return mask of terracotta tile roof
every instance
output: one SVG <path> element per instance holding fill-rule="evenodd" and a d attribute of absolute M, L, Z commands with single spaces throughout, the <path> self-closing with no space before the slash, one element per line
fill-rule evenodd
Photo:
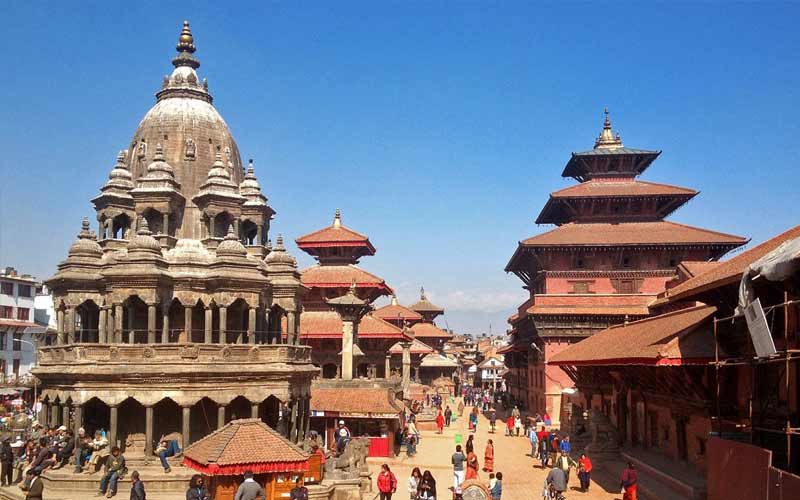
<path fill-rule="evenodd" d="M 526 315 L 551 316 L 568 315 L 589 316 L 646 316 L 650 314 L 648 306 L 654 299 L 654 295 L 635 294 L 542 294 L 535 296 L 534 304 L 525 311 Z"/>
<path fill-rule="evenodd" d="M 434 349 L 426 344 L 415 338 L 412 343 L 410 350 L 410 354 L 428 354 L 434 352 Z M 402 354 L 402 349 L 401 342 L 398 342 L 390 347 L 389 352 L 391 354 Z"/>
<path fill-rule="evenodd" d="M 720 263 L 715 267 L 679 284 L 665 292 L 665 298 L 670 301 L 683 300 L 708 290 L 739 282 L 745 270 L 749 265 L 775 249 L 785 241 L 800 237 L 800 224 L 756 246 Z"/>
<path fill-rule="evenodd" d="M 528 310 L 530 314 L 540 316 L 557 316 L 561 315 L 574 316 L 581 316 L 585 315 L 592 316 L 647 316 L 650 309 L 646 306 L 534 306 Z"/>
<path fill-rule="evenodd" d="M 418 323 L 410 327 L 415 336 L 421 338 L 442 338 L 449 339 L 453 336 L 445 331 L 440 329 L 431 323 L 424 322 L 422 323 Z"/>
<path fill-rule="evenodd" d="M 431 303 L 427 298 L 424 288 L 421 288 L 420 293 L 420 300 L 408 307 L 419 313 L 435 313 L 442 314 L 444 311 L 444 309 Z"/>
<path fill-rule="evenodd" d="M 549 231 L 522 241 L 520 246 L 618 246 L 641 245 L 676 245 L 699 244 L 724 246 L 734 248 L 744 244 L 748 241 L 741 237 L 667 221 L 652 222 L 596 223 L 568 223 Z"/>
<path fill-rule="evenodd" d="M 437 368 L 456 368 L 459 366 L 458 362 L 454 360 L 447 356 L 437 353 L 430 353 L 421 360 L 420 367 Z"/>
<path fill-rule="evenodd" d="M 613 326 L 566 348 L 549 359 L 546 363 L 557 365 L 600 365 L 633 364 L 665 365 L 676 364 L 704 364 L 714 359 L 714 343 L 709 324 L 711 316 L 717 311 L 714 306 L 697 306 L 625 324 Z"/>
<path fill-rule="evenodd" d="M 678 268 L 688 276 L 693 277 L 715 268 L 721 264 L 719 261 L 683 261 L 679 263 Z"/>
<path fill-rule="evenodd" d="M 340 315 L 333 311 L 303 311 L 300 316 L 300 338 L 341 338 L 342 332 L 342 323 Z M 385 321 L 375 317 L 371 314 L 367 314 L 360 321 L 358 331 L 359 338 L 383 338 L 400 340 L 405 338 L 401 329 Z"/>
<path fill-rule="evenodd" d="M 301 282 L 308 287 L 331 288 L 349 287 L 354 279 L 358 288 L 377 288 L 383 290 L 388 294 L 393 293 L 392 289 L 386 284 L 385 280 L 362 269 L 355 265 L 349 264 L 345 265 L 316 265 L 305 269 L 301 271 Z"/>
<path fill-rule="evenodd" d="M 313 387 L 311 395 L 311 407 L 313 411 L 337 412 L 343 416 L 352 415 L 361 415 L 365 416 L 376 415 L 389 415 L 398 416 L 402 407 L 396 400 L 389 390 L 384 388 L 362 387 L 347 387 L 327 388 Z"/>
<path fill-rule="evenodd" d="M 408 308 L 398 304 L 390 304 L 377 309 L 372 313 L 377 317 L 389 321 L 407 321 L 410 323 L 422 321 L 423 317 L 418 313 Z"/>
<path fill-rule="evenodd" d="M 242 419 L 232 421 L 223 427 L 187 447 L 184 451 L 184 464 L 197 470 L 199 466 L 203 468 L 203 472 L 212 475 L 225 475 L 244 466 L 266 465 L 271 472 L 308 470 L 308 455 L 259 419 Z M 259 468 L 253 467 L 254 472 Z"/>
<path fill-rule="evenodd" d="M 699 193 L 695 190 L 679 186 L 629 179 L 617 179 L 611 180 L 593 179 L 551 193 L 550 198 L 612 197 L 660 196 L 665 195 L 685 196 L 692 197 Z"/>
<path fill-rule="evenodd" d="M 368 255 L 374 255 L 375 249 L 369 240 L 367 236 L 357 232 L 341 224 L 338 213 L 332 225 L 299 237 L 295 241 L 299 248 L 303 249 L 307 248 L 324 247 L 365 247 Z"/>

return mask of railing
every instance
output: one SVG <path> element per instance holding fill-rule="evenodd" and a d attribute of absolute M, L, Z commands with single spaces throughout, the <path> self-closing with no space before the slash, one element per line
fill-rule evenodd
<path fill-rule="evenodd" d="M 93 344 L 85 343 L 43 347 L 39 351 L 39 364 L 44 367 L 53 365 L 93 363 L 152 364 L 177 363 L 215 363 L 219 362 L 234 363 L 311 363 L 311 348 L 307 346 L 282 344 L 210 344 L 198 343 L 140 344 Z"/>
<path fill-rule="evenodd" d="M 187 330 L 180 328 L 167 330 L 167 343 L 184 343 L 189 342 L 204 343 L 205 337 L 205 329 L 191 329 L 188 333 L 189 339 L 182 340 Z M 249 344 L 248 330 L 235 330 L 229 329 L 225 331 L 225 342 L 220 342 L 220 333 L 217 328 L 212 331 L 212 343 L 233 344 Z M 138 329 L 122 329 L 120 343 L 131 344 L 141 344 L 148 343 L 148 337 L 149 333 L 147 329 L 138 328 Z M 279 331 L 256 331 L 251 333 L 255 336 L 255 341 L 257 345 L 281 343 L 283 333 Z M 99 329 L 84 329 L 76 328 L 74 343 L 80 344 L 87 343 L 99 343 Z M 154 332 L 155 336 L 155 343 L 162 344 L 163 328 L 156 328 Z"/>

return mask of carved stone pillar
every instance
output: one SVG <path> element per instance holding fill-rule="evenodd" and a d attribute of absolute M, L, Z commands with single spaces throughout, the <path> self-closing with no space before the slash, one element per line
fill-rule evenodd
<path fill-rule="evenodd" d="M 216 237 L 215 230 L 215 220 L 216 216 L 214 215 L 210 215 L 209 218 L 209 232 L 208 236 L 212 238 Z"/>
<path fill-rule="evenodd" d="M 153 406 L 145 406 L 145 456 L 150 458 L 153 454 L 153 422 L 154 410 Z"/>
<path fill-rule="evenodd" d="M 297 325 L 297 320 L 296 322 L 297 313 L 293 311 L 289 311 L 287 314 L 287 344 L 298 344 Z"/>
<path fill-rule="evenodd" d="M 124 341 L 129 344 L 133 344 L 135 340 L 134 321 L 134 310 L 133 306 L 128 306 L 128 313 L 126 329 L 127 329 L 127 339 Z"/>
<path fill-rule="evenodd" d="M 180 343 L 188 343 L 192 341 L 192 319 L 193 307 L 190 305 L 184 305 L 184 330 L 181 336 Z"/>
<path fill-rule="evenodd" d="M 60 346 L 66 343 L 65 320 L 64 316 L 65 316 L 63 308 L 57 311 L 57 341 Z"/>
<path fill-rule="evenodd" d="M 410 342 L 402 342 L 402 388 L 404 392 L 404 397 L 408 396 L 408 390 L 410 385 L 411 373 L 411 357 L 410 350 L 412 343 Z"/>
<path fill-rule="evenodd" d="M 354 358 L 353 353 L 354 337 L 353 333 L 354 327 L 354 322 L 343 318 L 342 327 L 343 331 L 342 336 L 341 365 L 341 378 L 344 380 L 353 380 L 353 371 Z"/>
<path fill-rule="evenodd" d="M 213 315 L 213 311 L 211 306 L 206 306 L 205 311 L 204 339 L 204 342 L 208 344 L 212 343 L 213 337 L 212 338 Z"/>
<path fill-rule="evenodd" d="M 65 403 L 65 404 L 62 405 L 61 425 L 62 425 L 68 428 L 69 426 L 70 413 L 70 409 L 69 405 Z"/>
<path fill-rule="evenodd" d="M 79 434 L 79 429 L 83 427 L 83 406 L 77 403 L 74 407 L 74 418 L 73 429 L 74 435 L 76 438 Z M 74 454 L 77 464 L 77 459 L 80 452 L 80 447 L 75 447 Z"/>
<path fill-rule="evenodd" d="M 308 407 L 308 398 L 305 396 L 301 396 L 298 402 L 299 406 L 298 431 L 297 442 L 303 442 L 305 438 L 306 421 L 307 417 Z"/>
<path fill-rule="evenodd" d="M 118 422 L 118 405 L 112 405 L 109 407 L 110 413 L 109 431 L 108 436 L 109 446 L 117 446 Z"/>
<path fill-rule="evenodd" d="M 219 316 L 219 344 L 227 344 L 227 306 L 218 306 Z"/>
<path fill-rule="evenodd" d="M 53 403 L 51 409 L 49 417 L 50 417 L 50 427 L 58 427 L 58 421 L 60 413 L 59 408 L 60 410 L 60 405 L 57 403 Z"/>
<path fill-rule="evenodd" d="M 169 314 L 170 310 L 169 303 L 167 303 L 162 305 L 162 322 L 161 343 L 165 344 L 169 343 L 170 321 Z"/>
<path fill-rule="evenodd" d="M 37 416 L 37 420 L 44 425 L 48 425 L 50 421 L 50 410 L 51 404 L 48 400 L 48 402 L 42 402 L 42 408 L 41 412 Z"/>
<path fill-rule="evenodd" d="M 165 235 L 169 235 L 169 213 L 165 211 L 162 215 L 162 234 Z"/>
<path fill-rule="evenodd" d="M 156 316 L 157 310 L 155 304 L 148 304 L 147 308 L 148 312 L 148 318 L 147 325 L 148 323 L 147 340 L 147 344 L 154 344 L 156 341 Z"/>
<path fill-rule="evenodd" d="M 305 419 L 305 423 L 303 432 L 304 438 L 309 435 L 310 427 L 311 419 L 310 421 L 311 415 L 311 409 L 310 404 L 311 400 L 311 396 L 305 396 L 306 404 L 305 406 L 306 410 Z"/>
<path fill-rule="evenodd" d="M 258 224 L 257 227 L 256 245 L 263 245 L 263 224 Z"/>
<path fill-rule="evenodd" d="M 114 343 L 122 343 L 123 339 L 123 308 L 122 304 L 115 304 L 114 309 L 114 319 L 115 323 L 114 330 Z"/>
<path fill-rule="evenodd" d="M 288 439 L 293 442 L 297 443 L 297 426 L 298 408 L 297 399 L 292 399 L 290 403 L 290 410 L 291 412 L 290 417 L 290 421 L 289 434 Z"/>
<path fill-rule="evenodd" d="M 259 416 L 259 404 L 257 403 L 251 403 L 251 418 L 258 418 Z"/>
<path fill-rule="evenodd" d="M 111 239 L 114 237 L 113 230 L 113 218 L 110 218 L 106 221 L 107 227 L 106 235 L 107 239 Z"/>
<path fill-rule="evenodd" d="M 190 436 L 190 428 L 191 406 L 183 406 L 182 409 L 182 425 L 183 445 L 184 449 L 191 443 Z"/>
<path fill-rule="evenodd" d="M 225 424 L 225 414 L 226 406 L 224 405 L 220 405 L 218 406 L 217 417 L 217 429 L 218 429 L 222 428 Z"/>
<path fill-rule="evenodd" d="M 249 344 L 255 344 L 256 321 L 257 322 L 256 312 L 256 308 L 250 307 L 248 311 L 247 340 Z"/>
<path fill-rule="evenodd" d="M 75 344 L 75 306 L 70 306 L 67 311 L 66 319 L 67 323 L 67 344 Z"/>
<path fill-rule="evenodd" d="M 105 344 L 107 341 L 107 319 L 108 309 L 105 307 L 101 307 L 99 314 L 99 322 L 98 327 L 99 331 L 98 336 L 98 342 L 101 344 Z"/>
<path fill-rule="evenodd" d="M 385 377 L 383 377 L 387 379 L 390 377 L 391 371 L 391 355 L 387 354 L 385 358 Z"/>

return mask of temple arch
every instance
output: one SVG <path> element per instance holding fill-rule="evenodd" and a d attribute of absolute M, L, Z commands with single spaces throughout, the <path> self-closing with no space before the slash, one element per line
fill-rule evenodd
<path fill-rule="evenodd" d="M 277 430 L 280 416 L 280 401 L 275 395 L 271 395 L 259 404 L 259 412 L 258 417 L 273 429 Z"/>
<path fill-rule="evenodd" d="M 226 422 L 233 420 L 245 418 L 251 418 L 252 412 L 251 402 L 245 397 L 240 395 L 233 399 L 226 407 Z"/>
<path fill-rule="evenodd" d="M 137 295 L 130 295 L 123 303 L 123 343 L 147 343 L 147 319 L 148 313 L 146 303 Z"/>
<path fill-rule="evenodd" d="M 119 419 L 117 435 L 119 439 L 120 447 L 124 453 L 127 449 L 135 449 L 143 444 L 146 430 L 146 418 L 145 407 L 138 401 L 132 397 L 128 397 L 120 404 L 118 412 Z"/>
<path fill-rule="evenodd" d="M 99 341 L 99 330 L 100 308 L 92 299 L 87 299 L 76 307 L 76 326 L 75 324 L 76 335 L 75 342 L 81 343 L 82 342 L 90 343 Z"/>
<path fill-rule="evenodd" d="M 327 379 L 333 379 L 337 377 L 338 370 L 338 366 L 334 363 L 327 363 L 322 366 L 322 378 Z"/>

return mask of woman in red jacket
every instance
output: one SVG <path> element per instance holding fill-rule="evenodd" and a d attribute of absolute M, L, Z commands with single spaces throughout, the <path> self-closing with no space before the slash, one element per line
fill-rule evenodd
<path fill-rule="evenodd" d="M 438 434 L 442 434 L 445 421 L 444 417 L 441 410 L 439 410 L 436 418 L 436 422 L 437 430 Z"/>
<path fill-rule="evenodd" d="M 380 500 L 391 500 L 393 494 L 396 490 L 397 486 L 397 481 L 395 475 L 391 472 L 389 467 L 386 463 L 381 466 L 381 471 L 378 476 L 377 481 L 377 485 L 380 495 Z"/>

